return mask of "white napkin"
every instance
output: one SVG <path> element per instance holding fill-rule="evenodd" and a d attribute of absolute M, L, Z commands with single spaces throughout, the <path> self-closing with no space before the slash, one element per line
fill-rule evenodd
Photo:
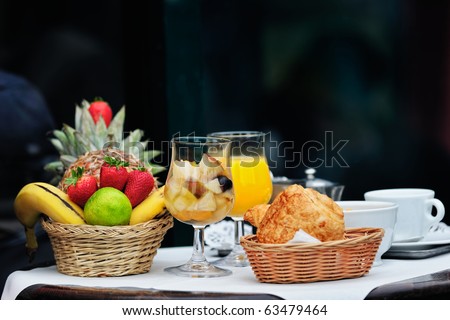
<path fill-rule="evenodd" d="M 222 220 L 222 221 L 207 226 L 204 231 L 204 238 L 205 244 L 209 247 L 216 249 L 221 249 L 223 250 L 232 249 L 234 245 L 234 235 L 235 223 L 230 220 Z M 244 222 L 244 235 L 252 234 L 252 227 Z"/>
<path fill-rule="evenodd" d="M 303 242 L 310 243 L 317 243 L 321 242 L 321 241 L 307 233 L 301 229 L 299 229 L 294 236 L 294 238 L 287 242 L 290 243 L 299 243 Z"/>

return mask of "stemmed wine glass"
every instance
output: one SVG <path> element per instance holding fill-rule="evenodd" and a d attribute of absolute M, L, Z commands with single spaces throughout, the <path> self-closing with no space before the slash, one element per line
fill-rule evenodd
<path fill-rule="evenodd" d="M 194 227 L 193 253 L 191 259 L 183 265 L 166 268 L 165 271 L 181 276 L 204 278 L 230 275 L 231 271 L 213 265 L 207 261 L 204 252 L 204 230 L 205 226 L 219 221 L 226 217 L 233 207 L 234 199 L 233 185 L 229 168 L 229 153 L 231 144 L 229 140 L 220 138 L 187 136 L 188 137 L 176 137 L 171 140 L 172 153 L 171 162 L 164 190 L 165 203 L 169 212 L 178 220 Z"/>
<path fill-rule="evenodd" d="M 268 203 L 272 195 L 272 181 L 264 150 L 265 133 L 257 131 L 226 131 L 209 133 L 208 136 L 218 138 L 225 138 L 231 140 L 231 170 L 235 196 L 235 201 L 234 206 L 229 215 L 235 222 L 234 243 L 233 251 L 224 258 L 215 261 L 213 264 L 238 267 L 244 267 L 249 265 L 249 261 L 243 248 L 240 244 L 240 239 L 244 234 L 244 229 L 243 216 L 246 211 L 256 205 Z"/>

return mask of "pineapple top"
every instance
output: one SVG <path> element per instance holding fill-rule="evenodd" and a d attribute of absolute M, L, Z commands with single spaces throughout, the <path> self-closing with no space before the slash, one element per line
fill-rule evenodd
<path fill-rule="evenodd" d="M 126 137 L 123 130 L 125 118 L 125 107 L 123 106 L 116 114 L 113 118 L 109 126 L 107 127 L 102 117 L 95 123 L 91 115 L 88 110 L 90 105 L 88 101 L 83 100 L 80 106 L 76 105 L 75 114 L 75 128 L 63 123 L 62 130 L 53 130 L 53 136 L 50 141 L 60 154 L 59 160 L 47 164 L 44 169 L 54 174 L 53 184 L 59 184 L 64 187 L 64 180 L 67 169 L 75 167 L 75 163 L 85 168 L 87 174 L 88 169 L 86 166 L 100 169 L 104 155 L 109 155 L 116 158 L 125 159 L 130 162 L 130 168 L 132 162 L 138 162 L 141 166 L 145 167 L 154 175 L 166 168 L 151 163 L 150 161 L 155 157 L 161 153 L 157 150 L 146 150 L 148 144 L 148 140 L 142 140 L 143 136 L 143 131 L 139 129 L 133 130 Z"/>

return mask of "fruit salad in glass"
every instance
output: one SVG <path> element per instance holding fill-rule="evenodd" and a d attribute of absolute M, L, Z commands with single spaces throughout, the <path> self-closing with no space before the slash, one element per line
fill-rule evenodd
<path fill-rule="evenodd" d="M 184 265 L 166 268 L 166 271 L 177 275 L 193 277 L 217 277 L 231 274 L 231 271 L 214 266 L 207 261 L 204 254 L 204 227 L 224 219 L 232 210 L 234 202 L 234 194 L 229 165 L 229 155 L 231 142 L 227 139 L 203 137 L 179 137 L 172 139 L 172 159 L 165 186 L 164 193 L 165 205 L 169 212 L 178 220 L 194 227 L 194 237 L 193 254 L 190 260 Z"/>
<path fill-rule="evenodd" d="M 197 163 L 184 160 L 175 160 L 173 166 L 172 175 L 168 178 L 165 189 L 165 202 L 168 209 L 175 218 L 184 223 L 196 226 L 203 226 L 220 221 L 229 213 L 233 206 L 233 201 L 232 182 L 229 174 L 218 159 L 212 157 L 204 154 L 201 161 Z"/>

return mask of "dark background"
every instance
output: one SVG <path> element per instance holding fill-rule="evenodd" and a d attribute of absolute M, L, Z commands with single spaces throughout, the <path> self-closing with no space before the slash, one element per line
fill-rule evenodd
<path fill-rule="evenodd" d="M 450 203 L 448 187 L 450 150 L 450 57 L 449 53 L 450 9 L 448 1 L 390 0 L 347 1 L 255 0 L 208 1 L 204 0 L 100 1 L 45 1 L 26 3 L 20 1 L 0 0 L 0 69 L 21 76 L 41 92 L 53 122 L 35 121 L 43 125 L 39 130 L 17 123 L 4 123 L 2 132 L 15 133 L 17 137 L 2 142 L 1 224 L 4 230 L 0 239 L 2 273 L 4 278 L 12 271 L 27 265 L 23 251 L 23 234 L 9 221 L 14 218 L 10 203 L 25 182 L 47 179 L 41 166 L 56 155 L 44 133 L 65 123 L 73 124 L 75 104 L 101 96 L 117 111 L 123 104 L 127 107 L 126 130 L 141 128 L 158 149 L 164 149 L 166 155 L 157 160 L 167 166 L 168 152 L 166 143 L 174 133 L 205 133 L 220 130 L 262 130 L 270 133 L 272 148 L 269 153 L 273 174 L 303 179 L 305 167 L 315 166 L 319 177 L 340 182 L 346 186 L 343 199 L 362 199 L 365 191 L 381 188 L 408 187 L 432 188 L 446 206 Z M 326 144 L 326 132 L 332 132 L 334 145 L 340 140 L 348 141 L 340 153 L 347 166 L 334 162 L 318 166 L 317 159 L 331 159 L 324 150 L 307 154 L 308 140 Z M 178 223 L 167 235 L 163 245 L 191 245 L 192 228 Z M 45 235 L 41 234 L 37 263 L 48 261 L 52 257 Z M 29 154 L 24 136 L 41 137 L 39 153 Z M 2 103 L 0 107 L 12 113 L 20 112 L 20 108 Z M 294 160 L 295 166 L 286 169 L 285 161 Z"/>

